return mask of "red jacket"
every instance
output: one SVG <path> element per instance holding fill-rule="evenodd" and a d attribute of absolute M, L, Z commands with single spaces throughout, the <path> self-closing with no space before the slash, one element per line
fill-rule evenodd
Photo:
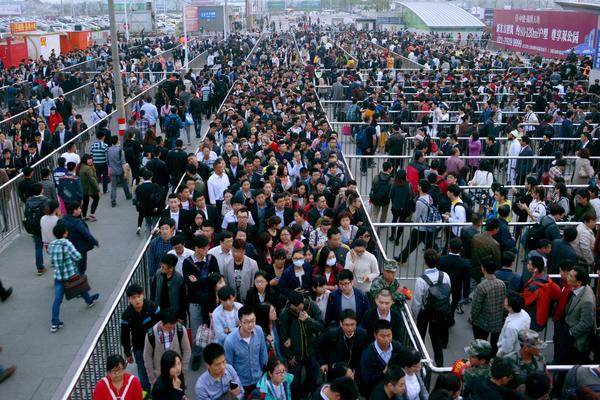
<path fill-rule="evenodd" d="M 525 302 L 525 307 L 528 307 L 535 302 L 535 320 L 536 324 L 542 327 L 546 325 L 550 312 L 551 301 L 559 300 L 561 292 L 560 287 L 550 279 L 548 282 L 541 282 L 540 280 L 536 280 L 536 277 L 532 277 L 527 283 L 524 290 L 523 295 Z M 536 289 L 531 290 L 529 286 L 536 286 Z"/>
<path fill-rule="evenodd" d="M 93 395 L 93 400 L 113 400 L 112 392 L 117 399 L 124 400 L 143 400 L 143 396 L 141 384 L 137 377 L 123 371 L 124 384 L 118 392 L 112 384 L 110 377 L 102 378 L 96 385 Z"/>
<path fill-rule="evenodd" d="M 59 123 L 63 121 L 62 117 L 59 113 L 54 113 L 49 116 L 48 124 L 48 128 L 52 135 L 54 135 L 56 131 L 58 124 Z"/>
<path fill-rule="evenodd" d="M 561 280 L 561 284 L 562 286 L 558 301 L 553 317 L 554 321 L 560 321 L 564 316 L 566 312 L 566 307 L 569 300 L 569 296 L 572 291 L 572 289 L 566 280 Z"/>

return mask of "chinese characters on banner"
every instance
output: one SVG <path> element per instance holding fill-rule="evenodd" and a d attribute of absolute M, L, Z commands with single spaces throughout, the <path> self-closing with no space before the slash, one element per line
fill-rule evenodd
<path fill-rule="evenodd" d="M 598 26 L 598 17 L 593 14 L 579 12 L 557 11 L 511 10 L 494 10 L 494 16 L 492 33 L 495 44 L 500 47 L 505 49 L 553 58 L 562 58 L 568 50 L 580 44 L 584 43 L 594 48 L 596 30 Z"/>
<path fill-rule="evenodd" d="M 11 35 L 12 34 L 26 32 L 34 31 L 37 29 L 36 22 L 17 22 L 15 23 L 10 23 L 9 27 Z"/>

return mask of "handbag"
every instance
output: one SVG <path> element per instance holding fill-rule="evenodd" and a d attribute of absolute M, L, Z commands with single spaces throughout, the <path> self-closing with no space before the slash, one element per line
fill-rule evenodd
<path fill-rule="evenodd" d="M 214 337 L 214 332 L 212 328 L 212 319 L 211 323 L 208 327 L 205 323 L 198 327 L 196 334 L 196 345 L 201 348 L 204 348 L 213 341 Z"/>
<path fill-rule="evenodd" d="M 194 123 L 193 119 L 190 113 L 186 112 L 185 115 L 185 121 L 187 125 L 193 125 Z"/>
<path fill-rule="evenodd" d="M 74 275 L 66 281 L 63 281 L 64 292 L 67 300 L 70 300 L 90 290 L 90 286 L 86 275 L 81 274 Z"/>

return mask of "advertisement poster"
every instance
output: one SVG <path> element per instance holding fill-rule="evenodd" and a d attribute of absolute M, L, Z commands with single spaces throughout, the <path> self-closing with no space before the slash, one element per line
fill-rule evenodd
<path fill-rule="evenodd" d="M 598 16 L 590 13 L 562 11 L 507 10 L 494 10 L 492 33 L 492 39 L 497 47 L 513 51 L 551 58 L 564 58 L 574 47 L 582 55 L 588 55 L 584 52 L 593 53 L 596 45 L 595 36 L 598 25 Z"/>

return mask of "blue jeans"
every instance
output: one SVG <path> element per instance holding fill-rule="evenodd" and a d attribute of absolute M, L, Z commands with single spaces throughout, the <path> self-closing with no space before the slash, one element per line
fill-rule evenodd
<path fill-rule="evenodd" d="M 51 325 L 58 325 L 60 322 L 59 314 L 60 312 L 60 308 L 64 295 L 64 289 L 63 282 L 59 280 L 54 280 L 54 291 L 55 295 L 54 300 L 52 307 L 52 314 Z M 81 296 L 87 304 L 91 304 L 92 300 L 88 292 L 84 292 Z"/>
<path fill-rule="evenodd" d="M 44 267 L 43 250 L 43 244 L 42 237 L 37 235 L 33 235 L 34 244 L 35 248 L 35 256 L 36 268 L 41 271 Z"/>
<path fill-rule="evenodd" d="M 143 350 L 135 350 L 134 348 L 133 352 L 134 358 L 137 366 L 138 372 L 138 377 L 140 381 L 143 390 L 148 392 L 151 390 L 151 386 L 144 363 L 143 356 Z"/>
<path fill-rule="evenodd" d="M 131 194 L 129 188 L 129 184 L 127 179 L 126 178 L 125 180 L 123 175 L 112 175 L 111 180 L 111 190 L 110 199 L 112 203 L 116 202 L 117 188 L 118 183 L 122 183 L 121 184 L 125 193 L 126 198 L 130 198 Z"/>

